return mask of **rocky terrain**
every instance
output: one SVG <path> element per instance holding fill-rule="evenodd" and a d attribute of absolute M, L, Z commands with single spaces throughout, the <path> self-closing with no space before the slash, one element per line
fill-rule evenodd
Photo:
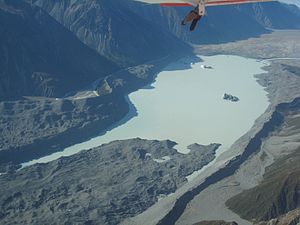
<path fill-rule="evenodd" d="M 299 38 L 299 30 L 277 30 L 269 34 L 265 34 L 258 38 L 254 37 L 249 39 L 236 42 L 229 42 L 224 44 L 216 45 L 199 45 L 195 46 L 197 50 L 195 51 L 199 54 L 211 55 L 220 54 L 230 54 L 259 59 L 280 58 L 295 58 L 299 57 L 300 44 L 298 40 Z"/>
<path fill-rule="evenodd" d="M 238 102 L 240 99 L 236 96 L 234 96 L 230 94 L 224 93 L 223 98 L 225 100 L 233 102 Z"/>
<path fill-rule="evenodd" d="M 117 120 L 119 120 L 128 112 L 128 106 L 122 97 L 112 96 L 105 96 L 101 97 L 78 100 L 77 101 L 57 99 L 59 100 L 31 98 L 25 100 L 0 102 L 0 124 L 1 128 L 0 145 L 0 164 L 5 164 L 9 162 L 16 164 L 49 154 L 72 143 L 69 139 L 70 136 L 78 140 L 83 140 L 108 127 Z"/>
<path fill-rule="evenodd" d="M 56 151 L 62 150 L 66 146 L 85 140 L 108 129 L 123 118 L 128 112 L 129 107 L 123 96 L 151 82 L 157 72 L 175 58 L 188 53 L 190 48 L 171 34 L 167 34 L 159 40 L 154 38 L 146 41 L 153 48 L 159 50 L 153 54 L 142 54 L 144 58 L 135 56 L 137 60 L 130 60 L 125 65 L 132 65 L 123 69 L 106 54 L 101 56 L 101 52 L 84 43 L 73 33 L 39 7 L 22 1 L 10 1 L 0 0 L 1 29 L 0 58 L 1 83 L 0 88 L 0 160 L 1 168 L 6 167 L 3 163 L 18 163 Z M 89 18 L 89 14 L 84 10 L 85 21 L 95 19 L 94 17 Z M 149 22 L 139 22 L 141 26 L 147 27 Z M 171 54 L 181 49 L 181 53 L 176 56 Z M 148 28 L 147 32 L 159 33 L 153 29 Z M 164 49 L 159 43 L 167 43 Z M 136 51 L 140 51 L 140 47 L 136 44 Z M 143 64 L 135 65 L 143 61 Z M 87 7 L 92 5 L 81 5 Z M 129 17 L 134 15 L 123 15 Z"/>
<path fill-rule="evenodd" d="M 198 223 L 192 224 L 195 225 L 236 225 L 238 224 L 234 222 L 218 221 L 203 221 Z"/>
<path fill-rule="evenodd" d="M 111 143 L 45 164 L 38 164 L 27 167 L 17 172 L 0 175 L 0 224 L 116 224 L 125 218 L 138 214 L 156 202 L 160 197 L 170 194 L 187 181 L 185 177 L 194 171 L 200 169 L 215 158 L 214 155 L 220 144 L 212 144 L 208 146 L 194 145 L 190 147 L 191 153 L 184 155 L 180 154 L 173 148 L 176 143 L 169 141 L 153 141 L 137 139 L 122 141 L 115 141 Z M 170 157 L 167 161 L 160 162 L 158 161 L 166 156 Z"/>
<path fill-rule="evenodd" d="M 226 202 L 227 206 L 232 210 L 237 213 L 243 218 L 252 221 L 268 221 L 293 210 L 300 207 L 299 191 L 300 177 L 299 163 L 300 147 L 292 153 L 279 159 L 266 169 L 263 180 L 258 185 L 235 196 Z M 260 156 L 264 158 L 264 155 Z"/>
<path fill-rule="evenodd" d="M 248 220 L 257 222 L 259 224 L 296 224 L 300 222 L 299 211 L 300 206 L 299 193 L 299 163 L 300 148 L 299 144 L 300 116 L 299 104 L 295 104 L 293 109 L 288 112 L 285 116 L 285 123 L 267 140 L 260 156 L 260 160 L 264 163 L 268 165 L 265 170 L 263 177 L 259 183 L 253 187 L 242 192 L 229 199 L 226 204 L 229 208 L 236 212 L 242 217 Z M 270 164 L 270 158 L 272 162 Z"/>
<path fill-rule="evenodd" d="M 255 225 L 295 225 L 299 224 L 300 220 L 300 209 L 297 209 L 277 218 L 271 219 L 270 221 L 266 221 L 253 224 Z"/>

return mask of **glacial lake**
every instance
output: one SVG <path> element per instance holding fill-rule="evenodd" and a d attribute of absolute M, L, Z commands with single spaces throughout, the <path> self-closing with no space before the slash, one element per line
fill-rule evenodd
<path fill-rule="evenodd" d="M 169 139 L 178 143 L 175 147 L 179 152 L 188 153 L 187 146 L 194 143 L 203 144 L 218 143 L 223 144 L 218 151 L 218 155 L 222 152 L 228 150 L 233 143 L 253 126 L 254 122 L 266 109 L 269 103 L 264 88 L 257 83 L 254 75 L 266 72 L 261 69 L 267 63 L 258 60 L 228 55 L 217 55 L 215 56 L 199 56 L 203 61 L 190 64 L 190 58 L 185 58 L 171 64 L 158 74 L 155 82 L 149 86 L 132 93 L 128 96 L 130 101 L 135 106 L 130 110 L 137 110 L 137 115 L 126 122 L 102 135 L 69 147 L 60 152 L 22 164 L 24 166 L 51 161 L 60 157 L 74 154 L 84 149 L 89 149 L 114 140 L 120 140 L 138 137 L 145 139 L 153 139 L 162 140 Z M 235 102 L 227 101 L 223 99 L 224 92 L 238 97 L 241 101 Z M 211 66 L 211 69 L 203 68 L 203 65 Z"/>

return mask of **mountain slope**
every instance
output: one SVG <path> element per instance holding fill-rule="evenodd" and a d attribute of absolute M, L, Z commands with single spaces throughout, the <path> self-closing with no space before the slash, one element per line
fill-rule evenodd
<path fill-rule="evenodd" d="M 249 16 L 242 13 L 234 7 L 230 6 L 210 7 L 207 8 L 207 15 L 202 18 L 196 29 L 192 32 L 189 31 L 189 26 L 182 26 L 181 21 L 192 8 L 193 7 L 161 7 L 153 5 L 147 5 L 132 3 L 130 5 L 132 9 L 148 20 L 153 22 L 164 29 L 167 29 L 183 40 L 194 44 L 205 43 L 217 43 L 238 40 L 260 35 L 268 32 L 264 27 Z"/>
<path fill-rule="evenodd" d="M 235 211 L 244 218 L 248 220 L 260 221 L 268 220 L 275 218 L 299 207 L 300 207 L 299 189 L 300 185 L 300 166 L 299 162 L 300 156 L 300 148 L 293 153 L 279 160 L 267 169 L 263 182 L 254 188 L 247 190 L 227 201 L 227 204 L 231 210 Z"/>
<path fill-rule="evenodd" d="M 299 28 L 300 20 L 300 11 L 295 7 L 276 2 L 266 3 L 235 5 L 228 6 L 208 7 L 207 10 L 207 14 L 200 22 L 197 28 L 194 32 L 189 32 L 187 27 L 181 26 L 181 19 L 193 8 L 189 7 L 161 7 L 153 5 L 148 5 L 138 4 L 130 2 L 130 7 L 137 13 L 144 17 L 148 20 L 153 22 L 165 29 L 167 29 L 183 40 L 196 44 L 207 44 L 222 43 L 250 38 L 250 37 L 259 36 L 262 34 L 271 32 L 268 28 L 281 29 L 290 29 Z"/>
<path fill-rule="evenodd" d="M 71 91 L 83 87 L 98 78 L 106 76 L 112 72 L 117 70 L 118 66 L 101 56 L 78 40 L 74 35 L 37 7 L 32 7 L 28 4 L 17 1 L 9 1 L 1 0 L 0 5 L 0 75 L 0 100 L 15 99 L 25 95 L 43 96 L 52 97 L 61 97 Z"/>
<path fill-rule="evenodd" d="M 290 211 L 300 208 L 300 166 L 299 162 L 300 158 L 300 148 L 298 144 L 296 148 L 297 149 L 286 147 L 280 151 L 287 151 L 281 153 L 280 156 L 275 157 L 275 161 L 268 167 L 267 167 L 262 181 L 256 186 L 250 189 L 244 191 L 228 200 L 226 204 L 231 209 L 239 214 L 243 218 L 256 222 L 274 220 L 272 224 L 281 220 L 282 217 L 286 219 L 294 218 L 299 219 L 298 213 L 295 214 Z M 282 133 L 277 134 L 279 138 L 282 137 L 292 136 L 299 133 L 300 126 L 299 105 L 295 102 L 289 112 L 284 114 L 286 118 L 284 124 L 280 129 Z M 294 68 L 287 67 L 287 69 L 293 73 L 299 71 Z M 261 159 L 268 156 L 266 153 L 261 155 Z M 275 148 L 282 148 L 274 145 L 274 151 L 279 151 Z M 283 215 L 290 212 L 291 212 L 291 215 Z M 283 145 L 282 142 L 277 146 Z M 288 146 L 285 142 L 284 146 Z M 292 139 L 286 142 L 291 142 Z"/>
<path fill-rule="evenodd" d="M 81 1 L 59 0 L 33 0 L 34 4 L 41 7 L 67 28 L 77 35 L 80 40 L 103 55 L 117 63 L 124 66 L 129 64 L 139 63 L 148 59 L 166 54 L 166 52 L 175 52 L 182 47 L 182 43 L 178 42 L 170 33 L 185 41 L 195 44 L 217 43 L 221 43 L 244 39 L 271 32 L 268 28 L 277 29 L 290 29 L 299 28 L 300 20 L 300 11 L 295 7 L 276 2 L 260 4 L 249 4 L 234 6 L 229 6 L 209 7 L 207 10 L 207 15 L 201 20 L 197 29 L 193 32 L 189 32 L 187 27 L 181 26 L 181 19 L 193 8 L 189 7 L 161 7 L 157 5 L 152 5 L 144 4 L 130 0 L 116 0 L 112 1 L 104 0 Z M 128 45 L 128 43 L 134 43 L 134 45 Z"/>
<path fill-rule="evenodd" d="M 295 5 L 300 8 L 300 2 L 297 0 L 283 0 L 283 2 L 285 2 L 287 4 L 291 4 Z"/>
<path fill-rule="evenodd" d="M 141 63 L 173 53 L 188 47 L 181 41 L 169 32 L 165 31 L 137 14 L 129 8 L 128 0 L 116 0 L 112 1 L 104 0 L 33 0 L 34 4 L 40 6 L 58 21 L 75 34 L 84 43 L 101 54 L 118 64 L 122 66 L 130 66 Z"/>
<path fill-rule="evenodd" d="M 250 4 L 242 5 L 238 8 L 241 12 L 252 17 L 263 26 L 267 28 L 276 29 L 300 29 L 300 9 L 293 5 L 284 4 L 279 2 L 270 2 L 268 3 Z"/>

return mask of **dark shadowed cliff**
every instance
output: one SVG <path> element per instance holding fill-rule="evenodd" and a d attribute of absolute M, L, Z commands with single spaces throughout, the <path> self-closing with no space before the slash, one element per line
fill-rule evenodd
<path fill-rule="evenodd" d="M 46 11 L 58 21 L 71 31 L 85 44 L 116 63 L 122 66 L 128 66 L 137 64 L 173 53 L 187 46 L 168 31 L 161 28 L 152 22 L 147 20 L 142 16 L 137 14 L 130 8 L 127 0 L 116 0 L 112 1 L 104 0 L 84 0 L 78 1 L 62 0 L 35 0 L 34 3 L 42 8 Z"/>
<path fill-rule="evenodd" d="M 73 34 L 58 23 L 51 17 L 37 7 L 32 7 L 28 4 L 17 1 L 4 1 L 2 0 L 0 4 L 0 75 L 0 100 L 16 99 L 26 95 L 35 96 L 62 97 L 67 93 L 87 85 L 98 78 L 104 77 L 112 72 L 117 70 L 118 66 L 88 47 L 78 40 Z"/>

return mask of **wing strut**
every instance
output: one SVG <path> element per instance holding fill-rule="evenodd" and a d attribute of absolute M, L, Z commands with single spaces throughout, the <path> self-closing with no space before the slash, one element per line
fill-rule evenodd
<path fill-rule="evenodd" d="M 184 25 L 191 23 L 190 27 L 190 31 L 193 31 L 195 28 L 197 24 L 200 20 L 205 14 L 205 0 L 199 0 L 196 7 L 186 15 L 181 24 Z"/>

